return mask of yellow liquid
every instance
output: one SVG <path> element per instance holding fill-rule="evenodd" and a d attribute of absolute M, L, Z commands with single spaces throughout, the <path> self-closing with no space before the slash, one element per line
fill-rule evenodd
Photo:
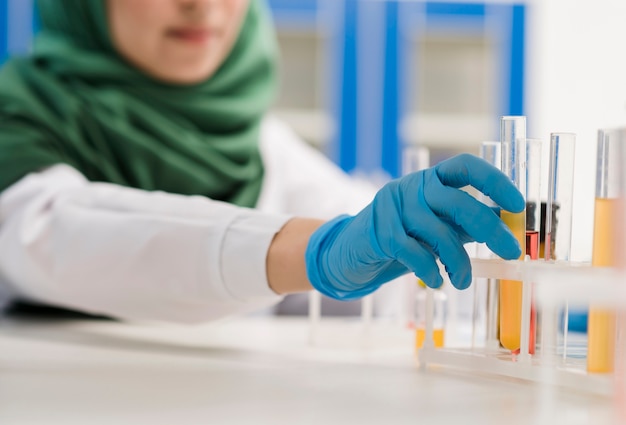
<path fill-rule="evenodd" d="M 507 349 L 513 351 L 519 350 L 521 337 L 521 318 L 522 296 L 522 281 L 501 280 L 499 294 L 499 321 L 500 343 Z M 513 213 L 506 211 L 501 211 L 501 218 L 505 224 L 509 227 L 521 246 L 522 253 L 519 259 L 523 259 L 526 251 L 525 247 L 526 233 L 526 218 L 525 211 L 518 213 Z"/>
<path fill-rule="evenodd" d="M 619 250 L 617 244 L 616 226 L 619 221 L 619 214 L 621 206 L 617 199 L 610 199 L 596 198 L 595 203 L 592 266 L 611 267 L 619 265 Z M 615 315 L 612 311 L 591 307 L 589 312 L 588 325 L 588 340 L 587 371 L 593 373 L 608 373 L 613 371 L 614 358 Z"/>
<path fill-rule="evenodd" d="M 433 335 L 434 345 L 436 348 L 440 348 L 444 346 L 444 329 L 433 329 Z M 422 348 L 424 343 L 426 333 L 424 328 L 419 328 L 419 326 L 416 330 L 416 349 Z"/>
<path fill-rule="evenodd" d="M 588 344 L 587 367 L 588 372 L 593 373 L 609 373 L 613 371 L 614 365 L 614 355 L 615 343 L 614 339 L 615 331 L 615 313 L 609 310 L 605 310 L 597 308 L 591 308 L 589 312 L 588 323 Z"/>
<path fill-rule="evenodd" d="M 621 202 L 617 199 L 610 199 L 596 198 L 595 203 L 593 244 L 592 265 L 600 267 L 614 267 L 619 265 L 619 260 L 617 231 L 617 227 L 621 220 L 619 213 L 621 209 Z"/>

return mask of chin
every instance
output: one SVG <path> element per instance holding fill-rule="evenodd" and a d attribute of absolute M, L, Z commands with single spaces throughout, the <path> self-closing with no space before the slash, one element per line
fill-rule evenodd
<path fill-rule="evenodd" d="M 161 71 L 158 75 L 152 74 L 153 77 L 163 82 L 172 84 L 187 85 L 192 85 L 201 83 L 209 79 L 213 74 L 215 70 L 205 70 L 201 72 L 195 72 L 163 73 L 161 69 Z"/>
<path fill-rule="evenodd" d="M 168 68 L 160 66 L 159 67 L 149 66 L 143 67 L 143 71 L 153 78 L 164 83 L 184 85 L 192 85 L 201 83 L 211 78 L 218 67 L 214 63 L 206 64 L 187 64 Z"/>

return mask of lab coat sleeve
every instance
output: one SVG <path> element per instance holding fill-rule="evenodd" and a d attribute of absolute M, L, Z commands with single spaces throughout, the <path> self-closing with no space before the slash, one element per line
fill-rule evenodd
<path fill-rule="evenodd" d="M 44 303 L 127 319 L 142 319 L 187 323 L 204 322 L 235 313 L 245 313 L 281 300 L 269 287 L 266 276 L 266 254 L 273 237 L 290 217 L 286 215 L 272 214 L 239 207 L 197 196 L 193 197 L 132 189 L 110 184 L 88 182 L 77 170 L 65 165 L 59 165 L 27 176 L 3 192 L 0 197 L 0 272 L 16 294 Z"/>
<path fill-rule="evenodd" d="M 332 218 L 340 214 L 356 214 L 372 200 L 376 192 L 376 186 L 362 179 L 358 179 L 345 173 L 322 153 L 307 144 L 288 127 L 277 118 L 269 116 L 263 122 L 261 129 L 260 147 L 265 167 L 264 183 L 257 208 L 267 212 L 292 214 L 297 216 L 312 217 L 326 219 Z"/>

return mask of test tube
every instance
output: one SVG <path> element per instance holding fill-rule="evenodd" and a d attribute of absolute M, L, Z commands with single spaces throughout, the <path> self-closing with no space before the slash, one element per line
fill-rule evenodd
<path fill-rule="evenodd" d="M 415 308 L 416 316 L 415 322 L 416 332 L 415 344 L 418 351 L 422 346 L 439 348 L 443 347 L 445 339 L 446 311 L 447 297 L 442 288 L 434 289 L 428 288 L 422 280 L 418 278 L 418 291 L 415 300 L 416 304 Z M 426 339 L 427 329 L 427 322 L 430 320 L 432 324 L 432 339 Z M 434 297 L 430 305 L 428 305 L 429 301 L 427 299 L 429 292 Z"/>
<path fill-rule="evenodd" d="M 501 146 L 501 141 L 482 141 L 480 147 L 480 157 L 493 166 L 501 170 L 502 161 Z M 482 198 L 481 201 L 491 206 L 497 205 L 486 195 L 481 193 Z"/>
<path fill-rule="evenodd" d="M 402 302 L 400 317 L 401 322 L 411 328 L 415 326 L 416 309 L 415 300 L 418 293 L 418 280 L 414 275 L 410 274 L 402 282 L 400 286 L 402 290 L 402 295 L 400 298 Z M 426 147 L 413 144 L 406 144 L 402 150 L 402 174 L 406 175 L 426 169 L 430 166 L 430 151 Z"/>
<path fill-rule="evenodd" d="M 523 195 L 526 196 L 526 118 L 522 116 L 506 116 L 501 118 L 500 138 L 502 153 L 502 172 L 507 175 Z M 522 281 L 501 280 L 499 291 L 499 335 L 502 346 L 514 352 L 520 349 L 521 333 L 522 289 Z M 524 258 L 526 251 L 525 245 L 526 241 L 526 211 L 515 213 L 501 210 L 501 219 L 509 227 L 521 246 L 521 254 L 520 259 Z"/>
<path fill-rule="evenodd" d="M 572 133 L 552 133 L 550 144 L 549 173 L 548 196 L 545 214 L 546 225 L 545 229 L 544 258 L 548 260 L 570 261 L 572 221 L 574 168 L 576 135 Z"/>
<path fill-rule="evenodd" d="M 547 261 L 569 261 L 571 250 L 572 215 L 573 201 L 573 188 L 575 157 L 575 147 L 576 135 L 572 133 L 552 133 L 550 141 L 548 181 L 548 196 L 545 208 L 542 214 L 545 218 L 543 241 L 540 250 L 543 257 Z M 563 344 L 562 357 L 566 360 L 567 354 L 568 321 L 569 313 L 568 303 L 566 301 L 563 313 Z M 557 328 L 550 329 L 541 326 L 543 332 L 552 332 L 550 341 L 557 341 Z M 553 354 L 556 350 L 554 346 L 548 347 L 542 343 L 542 349 L 545 354 Z M 559 323 L 556 319 L 557 311 L 546 311 L 542 313 L 554 315 L 554 323 Z"/>
<path fill-rule="evenodd" d="M 422 146 L 408 145 L 403 148 L 402 157 L 402 174 L 404 175 L 423 170 L 429 167 L 430 159 L 430 153 L 428 149 Z"/>
<path fill-rule="evenodd" d="M 539 260 L 539 241 L 541 222 L 541 183 L 543 142 L 539 139 L 526 139 L 526 220 L 525 235 L 526 245 L 525 254 L 532 260 Z M 524 282 L 522 294 L 521 329 L 520 355 L 523 358 L 535 353 L 536 329 L 536 321 L 537 315 L 535 305 L 532 298 L 532 282 Z M 529 345 L 524 345 L 527 340 Z"/>
<path fill-rule="evenodd" d="M 626 140 L 622 140 L 619 130 L 599 130 L 598 137 L 596 187 L 593 238 L 592 265 L 598 267 L 617 267 L 621 261 L 619 257 L 619 245 L 621 237 L 617 231 L 620 224 L 624 190 L 621 173 L 623 172 L 624 144 Z M 612 310 L 599 306 L 592 305 L 589 312 L 588 323 L 588 338 L 587 371 L 591 373 L 609 373 L 613 371 L 615 346 L 615 314 Z"/>
<path fill-rule="evenodd" d="M 616 408 L 617 418 L 617 422 L 622 423 L 626 423 L 626 311 L 623 309 L 617 313 L 616 324 L 617 329 L 616 336 L 615 364 L 614 367 L 615 396 L 614 401 Z M 625 206 L 626 196 L 626 173 L 622 169 L 621 180 L 622 188 L 621 192 L 618 216 L 618 227 L 615 234 L 621 235 L 618 237 L 617 250 L 618 265 L 623 277 L 626 272 L 626 253 L 625 249 L 626 239 L 626 210 Z M 621 153 L 622 158 L 621 163 L 626 165 L 626 128 L 621 128 L 619 136 L 624 147 Z"/>
<path fill-rule="evenodd" d="M 499 290 L 498 287 L 498 279 L 492 278 L 486 279 L 485 325 L 485 342 L 487 348 L 499 348 L 498 303 Z M 490 164 L 501 170 L 502 159 L 501 150 L 501 143 L 498 141 L 482 141 L 480 148 L 480 157 Z M 474 311 L 472 335 L 473 346 L 475 343 L 476 327 L 479 319 L 478 314 L 478 291 L 481 285 L 474 285 L 475 295 Z M 486 244 L 479 244 L 477 248 L 477 258 L 491 258 L 496 256 L 487 248 Z M 488 196 L 481 194 L 481 202 L 492 207 L 497 206 Z"/>
<path fill-rule="evenodd" d="M 527 139 L 526 145 L 527 153 L 526 182 L 526 255 L 535 260 L 539 258 L 539 238 L 541 219 L 541 170 L 542 164 L 541 159 L 543 142 L 539 139 Z"/>

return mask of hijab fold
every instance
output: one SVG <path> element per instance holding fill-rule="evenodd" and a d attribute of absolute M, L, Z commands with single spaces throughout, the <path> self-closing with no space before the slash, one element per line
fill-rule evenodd
<path fill-rule="evenodd" d="M 148 190 L 159 190 L 190 195 L 201 195 L 243 206 L 254 207 L 260 192 L 263 170 L 258 144 L 260 121 L 274 97 L 276 47 L 268 11 L 261 0 L 252 0 L 240 33 L 229 55 L 211 78 L 196 85 L 174 85 L 155 80 L 130 65 L 115 52 L 107 28 L 105 0 L 39 0 L 38 5 L 42 26 L 30 57 L 10 59 L 0 70 L 0 191 L 29 173 L 59 163 L 70 164 L 92 181 L 103 181 Z"/>

